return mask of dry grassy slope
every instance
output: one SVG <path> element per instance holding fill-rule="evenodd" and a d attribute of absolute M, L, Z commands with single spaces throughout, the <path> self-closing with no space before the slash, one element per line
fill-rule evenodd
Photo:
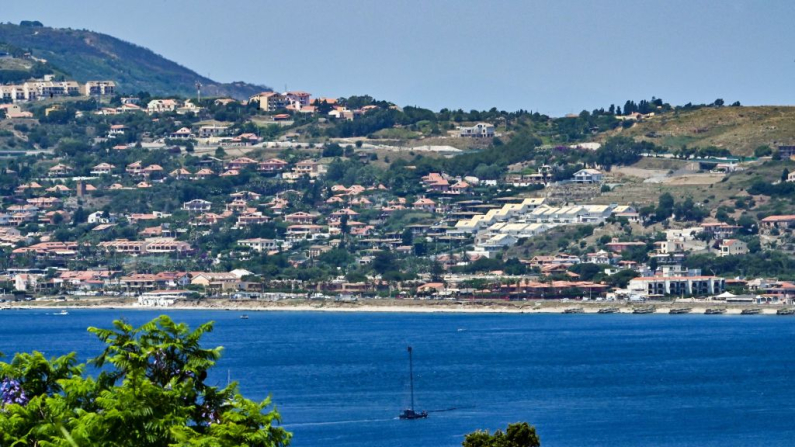
<path fill-rule="evenodd" d="M 637 124 L 629 129 L 620 129 L 609 134 L 610 136 L 618 134 L 631 136 L 637 139 L 651 141 L 656 144 L 675 149 L 684 145 L 701 147 L 714 146 L 729 149 L 734 155 L 752 155 L 755 148 L 761 145 L 795 144 L 795 107 L 783 106 L 755 106 L 753 107 L 739 107 L 707 108 L 691 111 L 663 114 Z M 649 133 L 655 133 L 656 137 L 649 137 Z"/>
<path fill-rule="evenodd" d="M 749 197 L 746 190 L 755 181 L 759 179 L 770 181 L 779 179 L 784 168 L 795 171 L 795 162 L 789 161 L 769 162 L 747 166 L 745 170 L 733 173 L 727 176 L 725 181 L 720 181 L 711 185 L 676 185 L 656 183 L 643 183 L 640 178 L 623 177 L 624 183 L 611 191 L 600 195 L 592 199 L 590 203 L 605 204 L 613 203 L 622 204 L 633 204 L 640 206 L 651 204 L 656 205 L 660 195 L 667 192 L 672 194 L 677 201 L 688 197 L 708 208 L 713 214 L 719 205 L 732 205 L 736 199 Z M 768 203 L 769 199 L 757 195 L 756 200 L 757 208 Z M 795 213 L 795 205 L 789 205 L 782 211 L 787 214 Z"/>
<path fill-rule="evenodd" d="M 34 65 L 33 61 L 24 59 L 12 58 L 0 58 L 0 70 L 30 70 Z"/>

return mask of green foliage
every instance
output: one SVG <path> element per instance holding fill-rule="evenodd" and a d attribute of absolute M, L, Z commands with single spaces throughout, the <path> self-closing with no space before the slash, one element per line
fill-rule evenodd
<path fill-rule="evenodd" d="M 757 157 L 761 157 L 768 156 L 772 155 L 773 151 L 771 147 L 766 145 L 764 145 L 757 147 L 754 151 L 754 156 Z"/>
<path fill-rule="evenodd" d="M 481 165 L 493 168 L 487 170 L 488 175 L 486 178 L 493 177 L 495 171 L 491 170 L 496 167 L 503 174 L 508 165 L 533 158 L 535 150 L 542 142 L 530 134 L 523 134 L 516 135 L 509 143 L 497 147 L 493 146 L 480 152 L 468 152 L 449 159 L 445 158 L 430 159 L 424 158 L 418 162 L 416 171 L 418 175 L 425 175 L 430 172 L 437 172 L 442 171 L 454 175 L 470 175 Z"/>
<path fill-rule="evenodd" d="M 390 109 L 385 110 L 378 110 L 364 114 L 361 118 L 351 121 L 342 121 L 336 126 L 329 129 L 328 136 L 333 137 L 343 137 L 341 138 L 360 136 L 365 136 L 382 129 L 393 127 L 400 119 L 401 112 Z"/>
<path fill-rule="evenodd" d="M 748 240 L 749 254 L 719 257 L 711 254 L 698 254 L 687 257 L 684 265 L 689 268 L 699 268 L 703 271 L 722 276 L 765 277 L 777 277 L 781 279 L 791 280 L 795 279 L 795 259 L 780 251 L 769 250 L 761 251 L 758 238 Z"/>
<path fill-rule="evenodd" d="M 336 267 L 344 267 L 350 264 L 354 261 L 354 257 L 350 253 L 348 250 L 342 249 L 333 249 L 322 254 L 318 258 L 318 260 L 331 266 Z"/>
<path fill-rule="evenodd" d="M 200 344 L 202 336 L 213 329 L 213 323 L 204 324 L 192 331 L 184 324 L 177 324 L 166 316 L 162 316 L 138 328 L 116 320 L 113 329 L 88 328 L 106 345 L 104 352 L 90 362 L 102 370 L 96 378 L 85 375 L 85 365 L 77 365 L 75 353 L 47 361 L 41 353 L 17 354 L 10 363 L 0 363 L 0 378 L 8 385 L 0 405 L 0 445 L 38 446 L 176 446 L 253 446 L 272 447 L 288 445 L 292 435 L 277 426 L 281 416 L 271 406 L 270 399 L 257 403 L 244 398 L 239 392 L 236 382 L 220 389 L 206 384 L 207 374 L 220 357 L 221 348 L 203 349 Z"/>
<path fill-rule="evenodd" d="M 674 215 L 677 221 L 691 221 L 700 222 L 709 215 L 709 210 L 695 203 L 692 198 L 688 197 L 683 202 L 676 202 L 672 194 L 666 192 L 659 197 L 657 207 L 650 206 L 644 207 L 639 210 L 640 214 L 650 218 L 648 224 L 662 221 Z M 721 217 L 727 217 L 724 212 Z"/>
<path fill-rule="evenodd" d="M 638 277 L 639 273 L 633 270 L 628 269 L 626 270 L 622 270 L 604 278 L 607 283 L 608 284 L 613 287 L 620 288 L 626 288 L 632 278 Z"/>
<path fill-rule="evenodd" d="M 390 271 L 397 270 L 394 257 L 392 253 L 388 251 L 379 251 L 375 253 L 372 263 L 372 267 L 377 273 L 384 274 Z"/>
<path fill-rule="evenodd" d="M 791 197 L 795 192 L 795 183 L 785 181 L 775 184 L 773 184 L 761 178 L 757 178 L 747 190 L 750 195 L 764 195 L 774 197 Z"/>
<path fill-rule="evenodd" d="M 642 153 L 647 153 L 662 152 L 663 150 L 652 143 L 644 141 L 639 142 L 627 137 L 612 137 L 604 145 L 595 151 L 593 161 L 608 169 L 614 165 L 628 165 L 640 161 Z"/>
<path fill-rule="evenodd" d="M 601 274 L 604 270 L 605 266 L 591 263 L 582 263 L 573 265 L 568 270 L 579 275 L 581 277 L 578 279 L 585 281 L 592 281 L 597 275 Z"/>
<path fill-rule="evenodd" d="M 534 427 L 525 422 L 508 424 L 506 432 L 499 430 L 492 434 L 487 431 L 477 431 L 466 435 L 464 442 L 462 443 L 463 447 L 541 447 L 540 439 Z"/>
<path fill-rule="evenodd" d="M 343 149 L 338 143 L 332 143 L 323 148 L 322 155 L 324 157 L 341 157 L 343 154 Z"/>
<path fill-rule="evenodd" d="M 46 64 L 37 62 L 37 63 L 31 65 L 29 69 L 0 69 L 0 83 L 16 83 L 25 81 L 32 78 L 41 78 L 45 75 L 54 73 L 55 72 L 54 68 Z"/>

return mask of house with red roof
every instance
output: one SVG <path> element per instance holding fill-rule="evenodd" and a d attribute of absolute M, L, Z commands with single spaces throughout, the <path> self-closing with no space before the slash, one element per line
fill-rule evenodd
<path fill-rule="evenodd" d="M 788 231 L 794 227 L 795 227 L 795 215 L 773 215 L 765 218 L 760 221 L 760 231 L 766 234 L 770 234 L 773 230 L 780 230 Z"/>
<path fill-rule="evenodd" d="M 233 160 L 227 163 L 226 168 L 228 170 L 241 170 L 252 167 L 259 165 L 257 161 L 247 157 L 241 157 Z"/>
<path fill-rule="evenodd" d="M 287 169 L 288 165 L 288 162 L 277 158 L 272 158 L 258 163 L 257 170 L 261 172 L 281 172 Z"/>

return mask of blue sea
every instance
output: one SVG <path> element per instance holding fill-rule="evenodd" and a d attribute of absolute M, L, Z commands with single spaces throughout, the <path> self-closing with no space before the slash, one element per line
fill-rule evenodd
<path fill-rule="evenodd" d="M 283 424 L 294 433 L 293 446 L 384 446 L 440 447 L 461 445 L 465 433 L 480 429 L 498 429 L 520 420 L 536 425 L 544 446 L 795 446 L 795 317 L 770 316 L 426 314 L 250 312 L 248 321 L 231 311 L 167 311 L 174 319 L 195 325 L 213 319 L 217 329 L 206 338 L 206 346 L 224 346 L 224 355 L 211 379 L 223 386 L 229 377 L 239 382 L 246 397 L 261 399 L 270 394 L 283 417 Z M 74 310 L 67 316 L 56 316 L 45 310 L 0 311 L 0 353 L 39 350 L 52 357 L 76 350 L 83 361 L 98 354 L 102 345 L 85 330 L 89 326 L 109 327 L 113 319 L 124 318 L 137 325 L 158 316 L 161 312 L 121 310 Z M 417 410 L 432 411 L 427 420 L 403 421 L 395 418 L 409 402 L 407 345 L 413 346 Z"/>

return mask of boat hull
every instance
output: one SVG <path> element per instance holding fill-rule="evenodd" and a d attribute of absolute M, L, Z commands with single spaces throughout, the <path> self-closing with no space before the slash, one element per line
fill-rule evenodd
<path fill-rule="evenodd" d="M 407 420 L 424 419 L 428 417 L 428 413 L 426 411 L 420 412 L 416 412 L 412 410 L 408 409 L 402 412 L 399 416 L 400 420 Z"/>

